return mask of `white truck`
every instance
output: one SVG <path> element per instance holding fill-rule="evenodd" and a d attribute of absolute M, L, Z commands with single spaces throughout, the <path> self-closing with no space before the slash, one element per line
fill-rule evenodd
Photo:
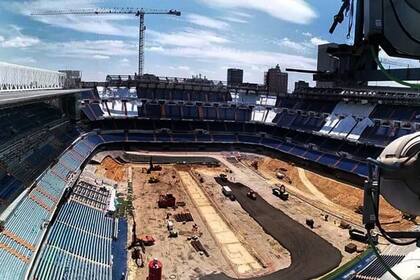
<path fill-rule="evenodd" d="M 232 191 L 230 187 L 226 186 L 222 186 L 222 192 L 226 197 L 230 197 L 232 195 Z"/>

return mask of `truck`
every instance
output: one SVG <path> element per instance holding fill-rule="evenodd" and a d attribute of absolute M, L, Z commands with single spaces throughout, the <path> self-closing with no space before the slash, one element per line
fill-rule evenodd
<path fill-rule="evenodd" d="M 277 179 L 282 180 L 286 177 L 285 176 L 283 173 L 279 172 L 277 172 L 276 175 Z"/>
<path fill-rule="evenodd" d="M 226 197 L 230 197 L 230 196 L 232 193 L 232 191 L 230 187 L 226 186 L 222 186 L 222 192 Z"/>

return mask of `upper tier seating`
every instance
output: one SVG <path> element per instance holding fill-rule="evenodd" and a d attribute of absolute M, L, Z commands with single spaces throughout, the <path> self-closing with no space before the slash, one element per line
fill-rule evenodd
<path fill-rule="evenodd" d="M 196 101 L 203 102 L 227 102 L 232 100 L 232 99 L 228 91 L 219 91 L 193 90 L 162 89 L 141 88 L 137 95 L 139 99 L 160 100 L 185 101 L 189 101 L 192 102 Z"/>

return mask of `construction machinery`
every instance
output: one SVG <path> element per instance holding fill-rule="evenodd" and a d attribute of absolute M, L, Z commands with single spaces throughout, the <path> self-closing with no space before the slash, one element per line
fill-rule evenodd
<path fill-rule="evenodd" d="M 181 16 L 181 12 L 173 9 L 169 10 L 151 10 L 140 8 L 99 8 L 95 9 L 54 10 L 41 11 L 32 13 L 31 15 L 36 16 L 50 16 L 79 15 L 88 16 L 111 15 L 111 14 L 118 15 L 134 15 L 139 17 L 139 46 L 138 69 L 138 75 L 141 76 L 144 74 L 144 47 L 146 26 L 145 25 L 145 15 L 162 15 Z"/>
<path fill-rule="evenodd" d="M 247 197 L 253 200 L 256 200 L 257 198 L 257 194 L 256 192 L 251 190 L 251 192 L 250 190 L 247 194 Z"/>
<path fill-rule="evenodd" d="M 157 177 L 153 176 L 151 176 L 148 181 L 149 184 L 154 184 L 159 182 L 159 179 Z"/>
<path fill-rule="evenodd" d="M 153 171 L 161 171 L 162 169 L 163 168 L 159 165 L 154 165 L 153 163 L 153 159 L 154 158 L 150 157 L 149 164 L 149 168 L 147 170 L 147 174 L 149 174 Z"/>
<path fill-rule="evenodd" d="M 279 187 L 273 188 L 272 192 L 273 194 L 274 195 L 278 197 L 284 201 L 288 200 L 289 196 L 288 191 L 287 193 L 286 189 L 284 185 L 282 185 Z"/>
<path fill-rule="evenodd" d="M 176 203 L 176 199 L 172 194 L 168 193 L 169 194 L 161 195 L 160 196 L 158 202 L 158 207 L 161 208 L 175 207 Z"/>

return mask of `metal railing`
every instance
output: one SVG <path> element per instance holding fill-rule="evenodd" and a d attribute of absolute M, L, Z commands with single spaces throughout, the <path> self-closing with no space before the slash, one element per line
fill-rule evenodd
<path fill-rule="evenodd" d="M 60 73 L 56 71 L 53 71 L 35 68 L 0 62 L 0 92 L 21 91 L 30 90 L 53 89 L 60 89 L 64 87 L 65 79 L 66 75 L 64 73 Z"/>

